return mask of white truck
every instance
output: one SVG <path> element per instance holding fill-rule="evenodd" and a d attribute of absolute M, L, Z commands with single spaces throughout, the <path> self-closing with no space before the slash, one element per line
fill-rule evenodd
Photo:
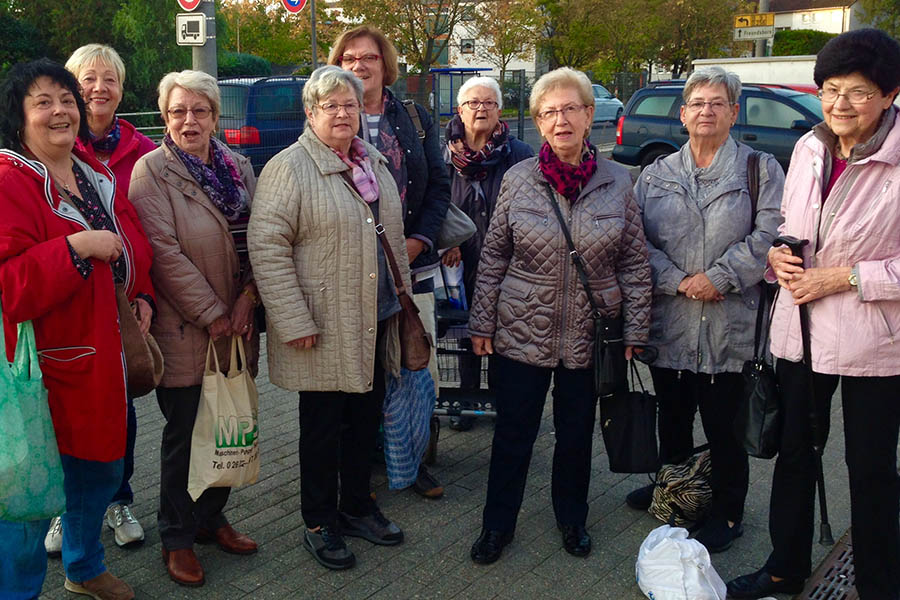
<path fill-rule="evenodd" d="M 816 55 L 801 55 L 799 56 L 784 56 L 736 58 L 701 59 L 693 60 L 693 66 L 694 70 L 705 66 L 719 66 L 738 75 L 742 82 L 766 84 L 805 84 L 814 87 L 813 74 Z"/>

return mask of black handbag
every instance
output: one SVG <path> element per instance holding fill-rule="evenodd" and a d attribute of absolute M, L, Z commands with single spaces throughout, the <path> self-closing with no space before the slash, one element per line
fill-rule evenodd
<path fill-rule="evenodd" d="M 597 303 L 590 287 L 583 259 L 576 249 L 570 233 L 550 185 L 546 184 L 552 205 L 565 238 L 572 259 L 591 306 L 594 323 L 594 344 L 593 351 L 594 389 L 596 397 L 607 397 L 625 388 L 627 374 L 623 334 L 624 321 L 621 313 L 614 317 L 606 317 Z"/>
<path fill-rule="evenodd" d="M 610 471 L 617 473 L 644 473 L 657 472 L 661 465 L 658 453 L 656 430 L 656 399 L 644 387 L 633 360 L 630 363 L 632 377 L 629 391 L 601 398 L 599 403 L 601 428 L 604 443 L 609 460 Z M 635 381 L 639 384 L 640 390 L 635 386 Z"/>

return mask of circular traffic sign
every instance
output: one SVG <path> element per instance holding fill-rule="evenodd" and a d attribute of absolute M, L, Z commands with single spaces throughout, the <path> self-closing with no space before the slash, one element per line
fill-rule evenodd
<path fill-rule="evenodd" d="M 201 0 L 177 0 L 179 5 L 183 10 L 188 11 L 193 11 L 200 4 Z"/>
<path fill-rule="evenodd" d="M 282 0 L 283 5 L 289 12 L 293 13 L 297 13 L 301 11 L 305 6 L 307 4 L 307 0 Z"/>

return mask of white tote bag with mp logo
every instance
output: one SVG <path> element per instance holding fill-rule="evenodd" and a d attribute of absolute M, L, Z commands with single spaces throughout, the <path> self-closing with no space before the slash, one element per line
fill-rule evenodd
<path fill-rule="evenodd" d="M 209 342 L 198 410 L 193 430 L 188 485 L 188 492 L 195 502 L 208 487 L 236 487 L 256 482 L 259 471 L 258 422 L 258 395 L 254 380 L 249 372 L 242 337 L 232 336 L 229 373 L 221 373 L 218 358 L 211 338 Z M 238 356 L 241 364 L 238 369 Z"/>

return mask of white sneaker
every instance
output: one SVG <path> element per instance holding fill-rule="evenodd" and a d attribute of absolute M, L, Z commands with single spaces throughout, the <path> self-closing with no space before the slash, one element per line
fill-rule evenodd
<path fill-rule="evenodd" d="M 61 517 L 57 516 L 51 520 L 50 527 L 45 537 L 44 543 L 46 551 L 49 556 L 58 556 L 61 554 L 62 540 L 62 532 Z"/>
<path fill-rule="evenodd" d="M 114 503 L 109 506 L 106 512 L 106 523 L 115 533 L 115 540 L 118 546 L 122 547 L 143 542 L 145 538 L 144 532 L 141 526 L 137 520 L 133 515 L 128 505 Z"/>

